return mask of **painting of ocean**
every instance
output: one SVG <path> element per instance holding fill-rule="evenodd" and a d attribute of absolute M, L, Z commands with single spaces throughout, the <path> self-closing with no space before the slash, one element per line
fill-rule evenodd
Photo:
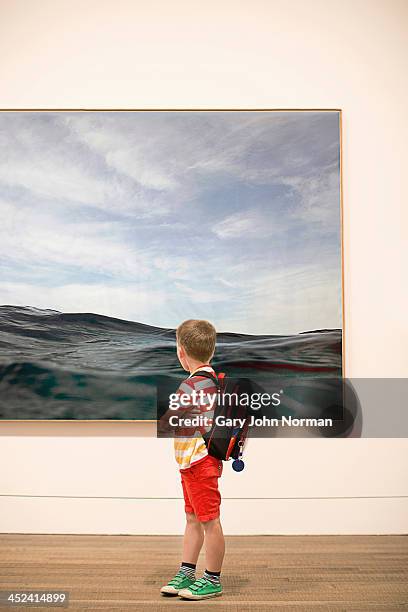
<path fill-rule="evenodd" d="M 313 389 L 311 405 L 319 406 L 320 381 L 344 377 L 344 341 L 342 283 L 341 110 L 269 110 L 41 111 L 0 111 L 0 420 L 156 420 L 157 388 L 164 384 L 174 392 L 185 375 L 176 357 L 175 330 L 185 319 L 205 319 L 214 324 L 218 335 L 213 366 L 233 377 L 248 377 L 267 392 L 299 381 L 303 389 L 290 399 L 292 408 L 300 409 Z"/>

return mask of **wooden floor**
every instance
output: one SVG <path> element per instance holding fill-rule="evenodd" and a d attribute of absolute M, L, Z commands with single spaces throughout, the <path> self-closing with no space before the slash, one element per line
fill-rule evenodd
<path fill-rule="evenodd" d="M 228 536 L 222 579 L 225 595 L 203 602 L 194 602 L 160 596 L 159 589 L 178 569 L 181 538 L 174 536 L 103 536 L 53 535 L 0 535 L 0 589 L 60 589 L 70 591 L 70 610 L 151 610 L 157 612 L 190 608 L 199 611 L 214 609 L 235 612 L 262 610 L 391 610 L 408 609 L 408 536 Z M 203 558 L 199 558 L 199 570 L 203 570 Z"/>

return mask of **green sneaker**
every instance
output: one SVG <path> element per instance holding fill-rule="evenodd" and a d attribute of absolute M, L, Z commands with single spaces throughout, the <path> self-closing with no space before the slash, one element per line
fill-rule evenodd
<path fill-rule="evenodd" d="M 193 584 L 194 584 L 194 580 L 188 578 L 184 572 L 179 571 L 167 584 L 160 589 L 161 594 L 166 595 L 178 595 L 180 590 L 188 587 Z"/>
<path fill-rule="evenodd" d="M 180 597 L 192 600 L 196 600 L 205 599 L 216 596 L 222 595 L 222 588 L 221 584 L 215 584 L 211 581 L 205 578 L 200 578 L 195 581 L 191 586 L 182 589 L 177 593 Z"/>

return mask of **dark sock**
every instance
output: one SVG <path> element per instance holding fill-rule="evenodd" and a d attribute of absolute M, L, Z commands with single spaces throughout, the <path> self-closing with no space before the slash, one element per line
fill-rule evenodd
<path fill-rule="evenodd" d="M 215 584 L 220 584 L 220 573 L 222 572 L 213 572 L 209 571 L 206 569 L 203 575 L 203 577 L 209 580 Z"/>
<path fill-rule="evenodd" d="M 180 571 L 182 571 L 189 578 L 193 580 L 195 580 L 195 574 L 196 564 L 194 564 L 186 562 L 182 562 L 180 566 Z"/>

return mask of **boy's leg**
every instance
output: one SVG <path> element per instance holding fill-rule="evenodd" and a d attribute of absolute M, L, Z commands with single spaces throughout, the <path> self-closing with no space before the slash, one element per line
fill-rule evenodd
<path fill-rule="evenodd" d="M 225 541 L 220 519 L 220 514 L 219 510 L 221 498 L 218 488 L 218 479 L 223 468 L 219 469 L 219 463 L 210 457 L 205 465 L 204 461 L 201 467 L 197 466 L 196 477 L 191 490 L 192 500 L 196 516 L 203 526 L 206 555 L 206 569 L 202 578 L 197 580 L 191 586 L 181 589 L 178 594 L 183 598 L 190 599 L 204 599 L 222 594 L 222 587 L 220 579 L 221 569 L 225 552 Z"/>
<path fill-rule="evenodd" d="M 217 518 L 203 523 L 205 534 L 206 571 L 215 572 L 220 573 L 225 552 L 225 541 L 220 519 L 219 517 Z"/>
<path fill-rule="evenodd" d="M 185 504 L 186 520 L 186 524 L 183 542 L 183 546 L 182 561 L 178 572 L 169 582 L 159 590 L 164 595 L 177 595 L 181 589 L 186 588 L 194 583 L 196 565 L 200 551 L 202 547 L 204 538 L 204 530 L 202 524 L 197 518 L 192 507 L 188 489 L 188 484 L 182 477 L 182 485 Z"/>
<path fill-rule="evenodd" d="M 194 513 L 186 513 L 186 524 L 183 542 L 183 547 L 182 560 L 191 564 L 197 564 L 198 557 L 204 541 L 204 531 L 202 523 L 197 518 Z"/>
<path fill-rule="evenodd" d="M 202 578 L 197 580 L 191 585 L 178 591 L 178 595 L 187 599 L 205 599 L 219 595 L 222 595 L 222 587 L 220 579 L 221 569 L 225 551 L 225 541 L 219 517 L 208 521 L 202 521 L 205 534 L 206 564 L 206 568 Z"/>

